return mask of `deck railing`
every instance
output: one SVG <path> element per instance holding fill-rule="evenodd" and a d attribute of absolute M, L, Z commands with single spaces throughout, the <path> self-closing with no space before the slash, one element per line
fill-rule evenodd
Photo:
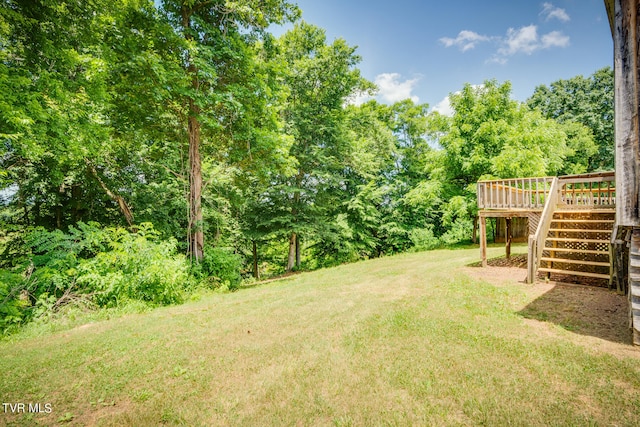
<path fill-rule="evenodd" d="M 558 202 L 560 192 L 558 191 L 560 186 L 558 178 L 553 178 L 548 198 L 546 202 L 537 228 L 535 234 L 529 236 L 528 243 L 528 283 L 533 283 L 535 277 L 536 277 L 545 246 L 545 241 L 549 231 L 553 216 L 555 210 Z"/>
<path fill-rule="evenodd" d="M 477 197 L 479 209 L 523 209 L 542 210 L 548 197 L 554 177 L 539 177 L 535 178 L 523 178 L 483 181 L 477 182 Z M 558 178 L 558 193 L 557 205 L 565 208 L 608 208 L 615 207 L 615 172 L 590 173 L 588 174 L 563 176 Z"/>
<path fill-rule="evenodd" d="M 603 172 L 597 173 L 567 176 L 563 176 L 558 179 L 560 184 L 558 205 L 565 209 L 598 208 L 610 208 L 615 207 L 615 172 Z"/>
<path fill-rule="evenodd" d="M 536 178 L 520 178 L 499 180 L 479 181 L 477 185 L 478 209 L 543 209 L 554 177 L 538 177 Z"/>

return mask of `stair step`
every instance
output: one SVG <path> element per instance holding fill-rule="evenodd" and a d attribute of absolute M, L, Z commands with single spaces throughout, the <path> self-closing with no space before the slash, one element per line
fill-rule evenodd
<path fill-rule="evenodd" d="M 564 263 L 580 265 L 598 266 L 603 267 L 610 267 L 610 262 L 603 262 L 583 260 L 578 260 L 563 258 L 543 257 L 539 260 L 544 261 L 558 263 Z"/>
<path fill-rule="evenodd" d="M 549 237 L 545 240 L 550 241 L 563 242 L 584 243 L 598 243 L 609 244 L 610 240 L 587 239 L 571 238 L 561 238 Z"/>
<path fill-rule="evenodd" d="M 601 223 L 614 224 L 616 220 L 610 219 L 595 220 L 593 219 L 552 219 L 552 223 L 556 222 L 561 223 Z"/>
<path fill-rule="evenodd" d="M 603 255 L 609 255 L 609 251 L 590 250 L 584 249 L 562 248 L 544 247 L 545 252 L 546 251 L 565 252 L 582 253 L 586 254 Z"/>
<path fill-rule="evenodd" d="M 539 272 L 543 272 L 563 274 L 571 275 L 588 277 L 606 279 L 610 279 L 610 274 L 592 273 L 588 272 L 576 271 L 556 269 L 544 268 L 542 267 L 538 269 Z"/>
<path fill-rule="evenodd" d="M 579 229 L 559 228 L 551 228 L 553 229 L 549 229 L 549 231 L 558 232 L 572 232 L 577 233 L 581 232 L 592 233 L 607 233 L 611 234 L 611 230 L 595 229 Z"/>
<path fill-rule="evenodd" d="M 554 211 L 555 214 L 583 214 L 587 213 L 592 214 L 590 213 L 597 214 L 615 214 L 616 211 L 615 208 L 609 208 L 591 209 L 587 208 L 575 209 L 567 209 L 559 208 Z"/>

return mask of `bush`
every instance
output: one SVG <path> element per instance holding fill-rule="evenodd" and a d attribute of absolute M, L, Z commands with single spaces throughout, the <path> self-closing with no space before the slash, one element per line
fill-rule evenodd
<path fill-rule="evenodd" d="M 215 288 L 226 288 L 230 290 L 234 290 L 238 288 L 241 282 L 241 274 L 240 274 L 242 263 L 241 257 L 230 250 L 225 248 L 212 247 L 205 249 L 205 254 L 203 259 L 199 265 L 194 267 L 194 275 L 202 280 L 206 280 Z"/>
<path fill-rule="evenodd" d="M 411 240 L 416 251 L 431 250 L 436 248 L 440 246 L 441 244 L 440 240 L 434 234 L 433 230 L 433 226 L 428 226 L 425 228 L 420 228 L 414 229 L 409 232 L 409 237 Z"/>
<path fill-rule="evenodd" d="M 173 239 L 158 241 L 158 233 L 149 222 L 141 225 L 137 233 L 130 233 L 122 229 L 111 229 L 110 251 L 99 253 L 91 259 L 83 261 L 77 268 L 77 285 L 86 292 L 95 292 L 98 306 L 117 306 L 123 300 L 138 300 L 160 305 L 183 302 L 183 291 L 190 283 L 188 264 L 184 256 L 175 254 L 177 242 Z"/>
<path fill-rule="evenodd" d="M 20 285 L 22 277 L 17 275 L 0 269 L 0 331 L 5 330 L 22 323 L 25 315 L 25 310 L 30 304 L 27 296 L 22 290 Z"/>
<path fill-rule="evenodd" d="M 185 290 L 192 282 L 189 273 L 189 265 L 185 257 L 176 253 L 176 239 L 160 240 L 159 234 L 150 223 L 139 224 L 137 232 L 130 232 L 123 228 L 102 228 L 96 223 L 79 223 L 76 227 L 72 227 L 65 233 L 60 230 L 48 231 L 42 228 L 35 228 L 17 241 L 19 262 L 5 261 L 0 280 L 0 329 L 4 330 L 56 310 L 69 303 L 80 300 L 102 307 L 115 307 L 131 301 L 139 301 L 153 305 L 164 305 L 182 302 Z"/>
<path fill-rule="evenodd" d="M 440 238 L 442 242 L 446 245 L 453 245 L 466 240 L 470 240 L 473 230 L 473 223 L 471 219 L 463 218 L 457 218 L 453 223 L 450 229 L 444 234 Z"/>

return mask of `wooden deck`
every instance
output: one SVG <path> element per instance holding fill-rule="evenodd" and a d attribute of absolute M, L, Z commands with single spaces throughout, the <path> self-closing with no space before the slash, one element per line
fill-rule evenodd
<path fill-rule="evenodd" d="M 486 217 L 529 217 L 530 235 L 528 241 L 528 282 L 533 282 L 540 271 L 548 274 L 557 273 L 611 280 L 610 244 L 615 223 L 615 207 L 616 197 L 614 171 L 588 174 L 554 177 L 521 178 L 478 182 L 478 205 L 479 211 L 482 266 L 486 265 Z M 510 253 L 510 238 L 506 238 L 506 251 Z M 512 235 L 507 229 L 506 236 Z M 506 221 L 508 228 L 511 221 Z"/>

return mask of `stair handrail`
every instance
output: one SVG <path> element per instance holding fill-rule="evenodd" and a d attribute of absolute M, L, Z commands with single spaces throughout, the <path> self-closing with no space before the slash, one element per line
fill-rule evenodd
<path fill-rule="evenodd" d="M 568 207 L 607 207 L 607 208 L 615 206 L 615 172 L 613 171 L 595 173 L 559 176 L 559 197 L 558 204 Z M 573 187 L 570 189 L 566 188 L 569 183 Z"/>
<path fill-rule="evenodd" d="M 559 188 L 559 179 L 554 177 L 547 197 L 545 203 L 538 226 L 534 235 L 529 235 L 528 246 L 528 275 L 527 280 L 529 284 L 533 283 L 537 274 L 545 245 L 545 240 L 548 234 L 555 210 L 558 202 Z"/>

